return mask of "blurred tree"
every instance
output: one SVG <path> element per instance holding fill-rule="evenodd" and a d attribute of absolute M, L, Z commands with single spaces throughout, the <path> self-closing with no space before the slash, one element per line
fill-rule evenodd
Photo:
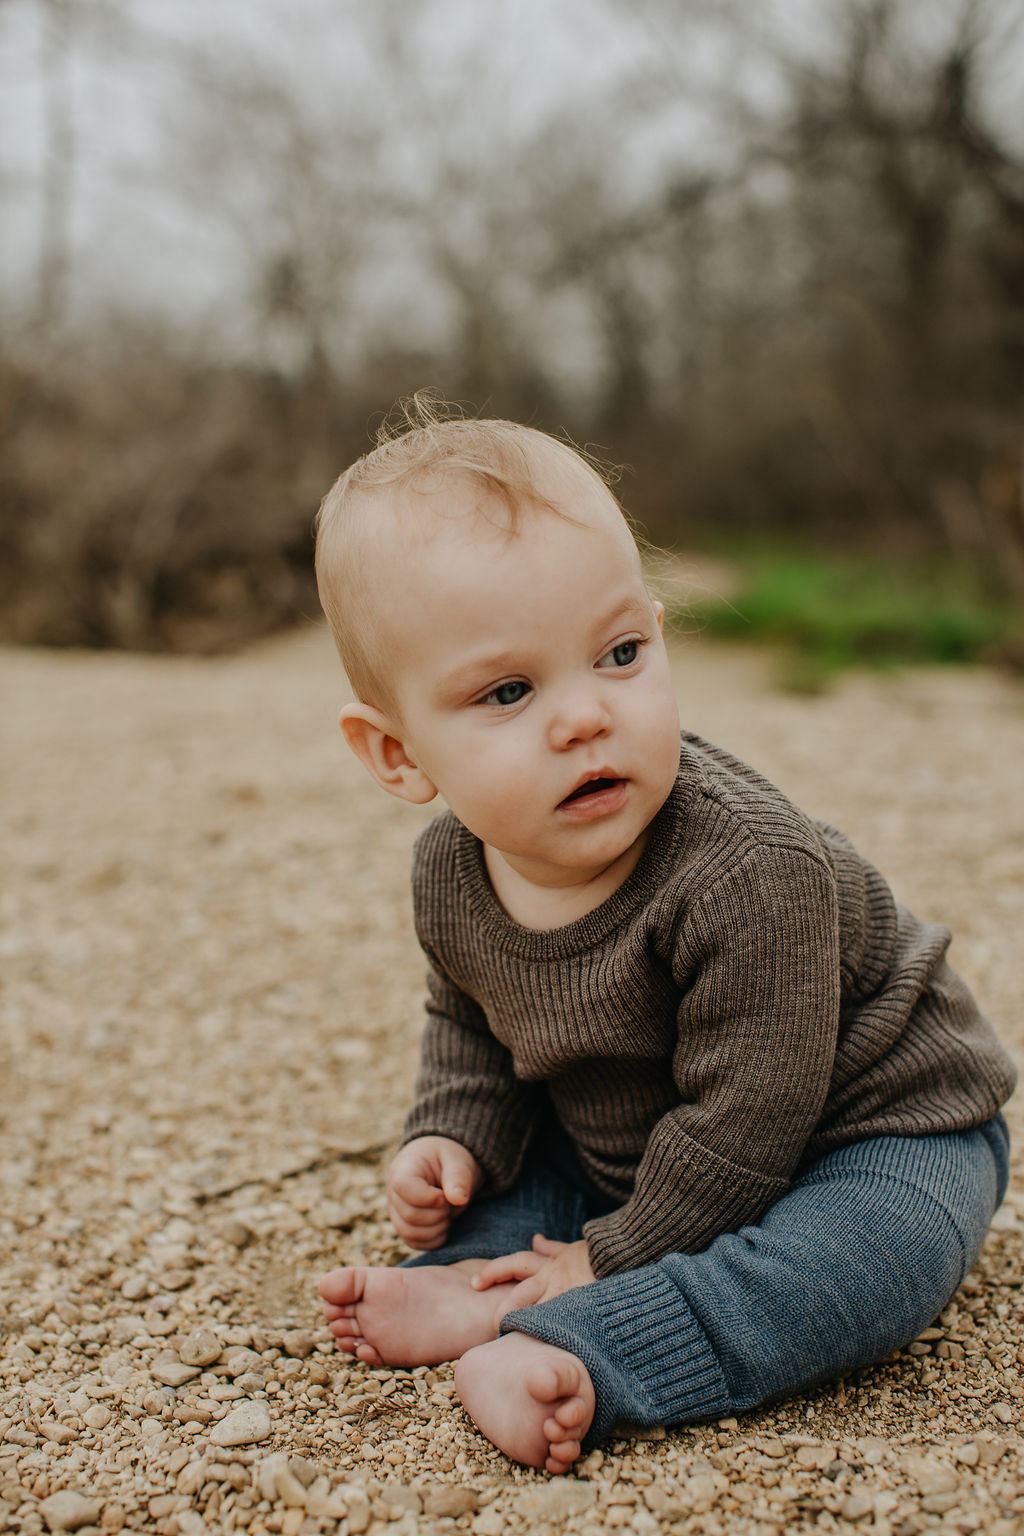
<path fill-rule="evenodd" d="M 713 180 L 700 215 L 704 236 L 694 245 L 694 209 L 686 179 L 667 184 L 659 208 L 667 260 L 687 275 L 668 322 L 671 333 L 691 336 L 688 361 L 677 378 L 677 410 L 691 425 L 689 462 L 705 509 L 729 522 L 832 527 L 848 537 L 860 528 L 921 551 L 944 543 L 959 555 L 982 556 L 1004 581 L 1024 593 L 1024 537 L 1019 470 L 1024 434 L 1024 117 L 998 125 L 986 99 L 994 54 L 1021 47 L 1024 15 L 1008 0 L 964 0 L 946 8 L 942 26 L 915 0 L 838 0 L 827 12 L 828 41 L 786 40 L 766 11 L 756 48 L 775 85 L 758 111 L 748 95 L 722 99 L 723 120 L 731 123 L 732 163 Z M 752 37 L 749 14 L 726 2 L 711 9 L 738 56 Z M 643 15 L 668 32 L 667 8 L 657 0 L 644 0 Z M 662 49 L 660 75 L 675 66 L 672 51 Z"/>
<path fill-rule="evenodd" d="M 31 327 L 36 344 L 53 336 L 63 324 L 66 314 L 71 257 L 71 219 L 76 141 L 72 103 L 71 70 L 73 18 L 71 0 L 36 0 L 42 25 L 42 80 L 44 95 L 44 136 L 38 264 Z"/>
<path fill-rule="evenodd" d="M 880 508 L 894 519 L 919 525 L 926 544 L 938 521 L 956 553 L 990 555 L 1024 592 L 1024 547 L 1019 520 L 989 495 L 988 466 L 1016 443 L 1024 448 L 1024 159 L 984 121 L 982 45 L 995 21 L 996 7 L 967 0 L 944 47 L 929 54 L 901 34 L 899 0 L 875 0 L 849 9 L 834 70 L 803 73 L 779 147 L 795 189 L 799 236 L 814 259 L 814 278 L 832 297 L 829 415 L 847 425 L 846 460 L 875 462 L 871 491 L 878 498 L 880 473 L 886 482 Z M 999 7 L 1005 29 L 1012 13 Z"/>

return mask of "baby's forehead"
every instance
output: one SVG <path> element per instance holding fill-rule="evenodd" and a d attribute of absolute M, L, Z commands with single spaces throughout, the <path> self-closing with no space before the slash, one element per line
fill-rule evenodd
<path fill-rule="evenodd" d="M 549 474 L 532 476 L 531 492 L 513 490 L 500 481 L 490 482 L 485 474 L 441 466 L 392 484 L 361 489 L 358 498 L 362 505 L 357 514 L 362 537 L 396 552 L 437 542 L 453 535 L 463 543 L 501 538 L 530 540 L 544 536 L 553 517 L 575 525 L 582 531 L 611 528 L 623 532 L 630 547 L 634 541 L 618 502 L 600 478 L 579 460 L 563 465 L 556 460 Z"/>
<path fill-rule="evenodd" d="M 460 615 L 472 611 L 483 628 L 489 628 L 493 616 L 488 593 L 521 590 L 534 614 L 546 588 L 543 576 L 557 570 L 562 576 L 555 605 L 561 611 L 584 559 L 584 545 L 593 540 L 596 562 L 587 559 L 587 569 L 602 572 L 601 587 L 618 601 L 648 601 L 639 554 L 630 529 L 613 501 L 611 514 L 597 515 L 590 508 L 570 515 L 537 504 L 521 509 L 513 523 L 502 507 L 482 501 L 460 509 L 443 500 L 408 525 L 394 507 L 386 510 L 381 521 L 389 527 L 389 536 L 379 542 L 363 569 L 373 572 L 371 601 L 386 606 L 388 627 L 398 624 L 407 634 L 417 618 L 444 625 L 451 612 L 447 605 L 458 602 Z"/>
<path fill-rule="evenodd" d="M 583 539 L 599 538 L 617 568 L 609 585 L 645 591 L 636 543 L 618 504 L 599 477 L 589 474 L 567 487 L 564 479 L 557 487 L 560 497 L 545 504 L 531 498 L 506 499 L 473 474 L 420 477 L 360 491 L 348 565 L 360 591 L 357 601 L 380 647 L 391 655 L 393 666 L 399 654 L 405 654 L 419 627 L 449 623 L 444 601 L 456 598 L 474 602 L 499 564 L 505 589 L 525 584 L 524 596 L 533 592 L 531 577 L 518 560 L 506 561 L 505 554 L 532 554 L 547 568 L 563 569 L 569 591 Z"/>

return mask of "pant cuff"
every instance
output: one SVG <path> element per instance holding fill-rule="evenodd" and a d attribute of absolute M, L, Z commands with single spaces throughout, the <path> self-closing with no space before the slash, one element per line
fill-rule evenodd
<path fill-rule="evenodd" d="M 654 1265 L 574 1289 L 540 1305 L 507 1313 L 501 1323 L 501 1332 L 519 1331 L 572 1352 L 585 1363 L 597 1395 L 594 1419 L 584 1444 L 586 1450 L 606 1438 L 615 1424 L 658 1425 L 720 1417 L 730 1412 L 730 1397 L 723 1372 L 707 1338 L 679 1289 Z"/>

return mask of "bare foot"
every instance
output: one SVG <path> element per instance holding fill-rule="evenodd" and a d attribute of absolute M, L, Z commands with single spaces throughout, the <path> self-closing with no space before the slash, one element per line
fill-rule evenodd
<path fill-rule="evenodd" d="M 500 1284 L 479 1292 L 470 1283 L 474 1266 L 425 1266 L 413 1268 L 339 1268 L 324 1276 L 319 1285 L 325 1316 L 340 1349 L 371 1365 L 413 1366 L 431 1365 L 459 1358 L 466 1350 L 494 1339 L 516 1283 Z"/>
<path fill-rule="evenodd" d="M 457 1361 L 455 1382 L 464 1407 L 484 1435 L 511 1459 L 555 1473 L 567 1472 L 578 1456 L 594 1416 L 595 1395 L 590 1375 L 580 1359 L 571 1353 L 517 1331 L 469 1350 Z"/>

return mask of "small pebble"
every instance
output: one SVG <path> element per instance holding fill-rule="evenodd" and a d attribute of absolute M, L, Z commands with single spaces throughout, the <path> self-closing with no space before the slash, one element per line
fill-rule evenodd
<path fill-rule="evenodd" d="M 160 1284 L 167 1290 L 173 1292 L 180 1291 L 191 1284 L 194 1277 L 191 1270 L 184 1268 L 180 1269 L 168 1269 L 160 1274 Z"/>
<path fill-rule="evenodd" d="M 343 1490 L 347 1508 L 348 1529 L 351 1536 L 361 1536 L 367 1531 L 371 1517 L 370 1501 L 364 1489 L 354 1486 Z"/>
<path fill-rule="evenodd" d="M 953 1492 L 959 1487 L 959 1479 L 952 1467 L 927 1458 L 916 1470 L 916 1482 L 923 1495 L 942 1495 Z"/>
<path fill-rule="evenodd" d="M 959 1495 L 955 1492 L 951 1491 L 943 1493 L 932 1493 L 924 1495 L 921 1500 L 921 1508 L 925 1513 L 934 1514 L 944 1514 L 957 1507 L 959 1503 Z"/>
<path fill-rule="evenodd" d="M 165 1519 L 177 1510 L 178 1496 L 174 1494 L 160 1494 L 150 1498 L 148 1506 L 150 1516 L 155 1520 Z"/>
<path fill-rule="evenodd" d="M 205 1367 L 214 1363 L 220 1358 L 223 1347 L 219 1338 L 211 1330 L 202 1328 L 189 1333 L 178 1348 L 179 1358 L 183 1364 L 193 1367 Z"/>
<path fill-rule="evenodd" d="M 76 1439 L 76 1432 L 69 1426 L 54 1421 L 42 1420 L 39 1425 L 39 1432 L 46 1439 L 52 1443 L 59 1445 L 66 1445 Z"/>
<path fill-rule="evenodd" d="M 92 1499 L 73 1490 L 62 1490 L 41 1501 L 38 1508 L 50 1532 L 75 1532 L 86 1526 L 96 1525 L 100 1518 L 100 1506 Z"/>
<path fill-rule="evenodd" d="M 548 1521 L 562 1521 L 591 1507 L 596 1498 L 596 1489 L 592 1483 L 561 1477 L 557 1477 L 545 1483 L 539 1483 L 528 1488 L 519 1494 L 516 1503 L 516 1512 L 529 1520 Z"/>
<path fill-rule="evenodd" d="M 440 1518 L 458 1518 L 463 1515 L 477 1511 L 479 1504 L 479 1496 L 474 1489 L 458 1485 L 438 1484 L 426 1490 L 423 1497 L 423 1513 L 429 1516 Z"/>
<path fill-rule="evenodd" d="M 140 1335 L 148 1336 L 143 1320 L 139 1315 L 127 1314 L 114 1319 L 111 1325 L 111 1334 L 115 1343 L 124 1344 L 128 1343 Z"/>
<path fill-rule="evenodd" d="M 232 1377 L 238 1377 L 249 1371 L 258 1370 L 265 1368 L 266 1363 L 260 1354 L 244 1346 L 236 1347 L 228 1350 L 224 1364 L 227 1371 Z"/>
<path fill-rule="evenodd" d="M 794 1459 L 797 1465 L 804 1468 L 821 1470 L 830 1465 L 834 1458 L 834 1448 L 828 1444 L 818 1446 L 800 1446 L 796 1449 Z"/>
<path fill-rule="evenodd" d="M 4 1433 L 4 1440 L 12 1444 L 30 1448 L 35 1447 L 38 1443 L 38 1437 L 22 1425 L 15 1424 L 6 1429 Z"/>
<path fill-rule="evenodd" d="M 390 1480 L 383 1487 L 380 1497 L 389 1512 L 389 1518 L 395 1518 L 394 1511 L 399 1515 L 407 1513 L 418 1515 L 422 1512 L 423 1504 L 421 1496 L 414 1488 L 402 1482 Z"/>
<path fill-rule="evenodd" d="M 178 1388 L 195 1379 L 200 1373 L 199 1369 L 185 1364 L 173 1357 L 163 1357 L 154 1361 L 150 1367 L 151 1374 L 155 1380 L 170 1388 Z"/>
<path fill-rule="evenodd" d="M 254 1234 L 250 1228 L 240 1221 L 230 1220 L 223 1224 L 220 1230 L 221 1236 L 232 1246 L 239 1249 L 243 1248 L 251 1242 Z"/>
<path fill-rule="evenodd" d="M 786 1450 L 782 1440 L 776 1437 L 762 1438 L 756 1442 L 757 1448 L 764 1455 L 773 1459 L 780 1459 L 785 1456 Z"/>
<path fill-rule="evenodd" d="M 216 1424 L 210 1433 L 210 1440 L 215 1445 L 225 1447 L 257 1444 L 268 1438 L 272 1432 L 272 1423 L 269 1411 L 264 1404 L 252 1400 L 241 1403 Z"/>
<path fill-rule="evenodd" d="M 282 1335 L 281 1341 L 283 1350 L 288 1356 L 299 1359 L 306 1359 L 314 1350 L 314 1340 L 312 1334 L 304 1330 L 289 1330 Z"/>
<path fill-rule="evenodd" d="M 144 1312 L 143 1321 L 146 1332 L 152 1337 L 166 1337 L 176 1331 L 176 1325 L 173 1320 L 155 1310 Z"/>
<path fill-rule="evenodd" d="M 285 1460 L 275 1468 L 273 1483 L 275 1496 L 287 1507 L 305 1509 L 307 1502 L 306 1491 Z"/>

